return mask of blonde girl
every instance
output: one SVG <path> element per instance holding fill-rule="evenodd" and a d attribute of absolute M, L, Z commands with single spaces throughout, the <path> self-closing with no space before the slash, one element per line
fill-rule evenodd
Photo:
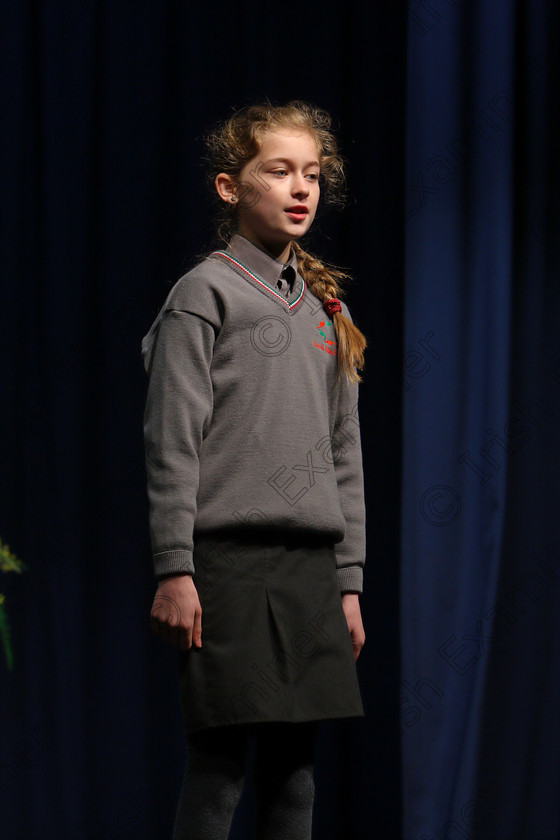
<path fill-rule="evenodd" d="M 358 385 L 365 341 L 341 299 L 341 283 L 347 275 L 307 252 L 299 242 L 312 226 L 319 205 L 341 201 L 345 173 L 327 112 L 297 99 L 279 107 L 267 102 L 241 108 L 206 134 L 208 178 L 217 207 L 218 246 L 175 283 L 141 346 L 149 382 L 144 422 L 153 563 L 158 584 L 151 612 L 152 631 L 178 648 L 180 701 L 186 744 L 186 767 L 175 820 L 173 840 L 226 840 L 243 785 L 248 741 L 254 739 L 257 840 L 307 840 L 311 837 L 314 751 L 319 721 L 362 717 L 364 713 L 354 664 L 365 641 L 359 601 L 365 557 L 365 517 L 358 409 Z"/>

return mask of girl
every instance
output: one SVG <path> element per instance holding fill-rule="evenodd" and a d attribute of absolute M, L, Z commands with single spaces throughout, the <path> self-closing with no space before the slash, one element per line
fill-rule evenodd
<path fill-rule="evenodd" d="M 354 663 L 365 640 L 359 606 L 365 551 L 363 483 L 356 394 L 365 342 L 340 299 L 339 281 L 348 275 L 326 266 L 298 244 L 313 222 L 320 198 L 333 204 L 340 199 L 345 175 L 327 113 L 296 99 L 285 106 L 247 105 L 207 135 L 209 179 L 219 210 L 219 236 L 226 247 L 212 252 L 175 283 L 141 347 L 149 382 L 144 423 L 153 562 L 158 585 L 151 612 L 152 631 L 179 648 L 180 699 L 187 754 L 186 769 L 175 821 L 174 840 L 226 840 L 243 784 L 248 738 L 253 736 L 257 839 L 310 839 L 314 791 L 313 753 L 320 720 L 364 716 Z"/>

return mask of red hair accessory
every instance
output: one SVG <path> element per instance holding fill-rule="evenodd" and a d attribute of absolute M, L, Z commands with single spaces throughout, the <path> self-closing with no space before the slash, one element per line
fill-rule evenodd
<path fill-rule="evenodd" d="M 336 312 L 341 312 L 342 310 L 341 304 L 339 300 L 334 298 L 323 301 L 323 307 L 327 314 L 331 316 Z"/>

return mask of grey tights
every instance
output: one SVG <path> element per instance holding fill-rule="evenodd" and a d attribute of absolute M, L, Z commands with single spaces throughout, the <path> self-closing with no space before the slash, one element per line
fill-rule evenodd
<path fill-rule="evenodd" d="M 186 736 L 186 767 L 174 825 L 173 840 L 227 840 L 235 809 L 243 789 L 248 740 L 251 735 L 255 735 L 254 779 L 256 802 L 256 840 L 310 840 L 314 794 L 313 765 L 314 748 L 319 725 L 317 721 L 305 723 L 276 723 L 225 727 L 203 730 Z"/>

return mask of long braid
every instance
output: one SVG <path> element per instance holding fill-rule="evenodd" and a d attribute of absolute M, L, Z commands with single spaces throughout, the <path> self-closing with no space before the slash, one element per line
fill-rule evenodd
<path fill-rule="evenodd" d="M 338 377 L 343 371 L 350 381 L 360 382 L 361 378 L 357 372 L 364 367 L 364 351 L 367 345 L 365 337 L 353 323 L 340 312 L 335 312 L 331 317 L 334 325 L 337 341 Z M 344 293 L 339 282 L 350 276 L 344 272 L 327 266 L 317 258 L 302 249 L 294 240 L 292 244 L 296 253 L 299 272 L 312 292 L 319 300 L 323 301 L 333 298 L 341 298 Z"/>

